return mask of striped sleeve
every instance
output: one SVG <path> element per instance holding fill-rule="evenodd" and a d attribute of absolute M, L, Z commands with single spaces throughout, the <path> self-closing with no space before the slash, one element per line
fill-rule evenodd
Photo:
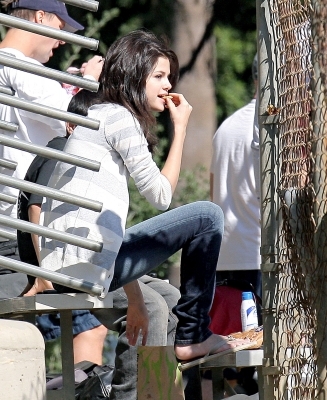
<path fill-rule="evenodd" d="M 154 161 L 151 154 L 148 149 L 148 144 L 138 122 L 129 111 L 122 107 L 118 107 L 116 113 L 108 115 L 105 125 L 105 133 L 108 141 L 111 145 L 120 155 L 124 163 L 136 185 L 141 195 L 144 196 L 151 205 L 160 210 L 165 210 L 169 207 L 172 197 L 172 191 L 170 183 L 166 177 L 162 174 Z"/>

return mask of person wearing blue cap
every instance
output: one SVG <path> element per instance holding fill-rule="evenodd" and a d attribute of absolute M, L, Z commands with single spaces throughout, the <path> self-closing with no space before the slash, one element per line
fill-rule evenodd
<path fill-rule="evenodd" d="M 71 32 L 75 32 L 79 30 L 83 30 L 84 27 L 68 15 L 68 13 L 65 5 L 63 2 L 56 0 L 22 0 L 10 1 L 6 0 L 2 1 L 2 5 L 8 7 L 8 11 L 11 15 L 19 17 L 24 18 L 24 11 L 26 15 L 26 10 L 37 11 L 41 10 L 46 13 L 53 14 L 58 18 L 65 24 L 61 29 Z M 18 10 L 24 10 L 23 14 Z M 31 13 L 32 16 L 35 13 Z"/>

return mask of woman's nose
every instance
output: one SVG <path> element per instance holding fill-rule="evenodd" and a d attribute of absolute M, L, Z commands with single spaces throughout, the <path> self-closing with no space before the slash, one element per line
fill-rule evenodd
<path fill-rule="evenodd" d="M 168 91 L 172 88 L 172 86 L 168 78 L 167 79 L 164 85 L 164 89 Z"/>

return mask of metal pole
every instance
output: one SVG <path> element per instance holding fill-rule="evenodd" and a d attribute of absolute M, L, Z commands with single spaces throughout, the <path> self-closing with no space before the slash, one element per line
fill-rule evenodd
<path fill-rule="evenodd" d="M 46 146 L 36 145 L 19 139 L 15 139 L 3 134 L 0 134 L 0 144 L 36 154 L 47 158 L 54 159 L 94 171 L 99 171 L 100 167 L 100 163 L 97 161 L 90 160 L 82 157 L 73 155 L 59 150 L 52 149 Z"/>
<path fill-rule="evenodd" d="M 96 1 L 88 0 L 58 0 L 67 4 L 81 8 L 94 12 L 96 12 L 98 9 L 98 5 L 100 4 Z"/>
<path fill-rule="evenodd" d="M 62 285 L 73 289 L 82 291 L 88 293 L 92 295 L 101 296 L 104 290 L 103 286 L 86 281 L 56 272 L 48 270 L 19 261 L 4 256 L 0 256 L 0 266 L 6 268 L 33 276 L 42 278 L 50 281 L 54 283 Z"/>
<path fill-rule="evenodd" d="M 275 298 L 277 283 L 277 269 L 278 253 L 276 248 L 277 234 L 277 208 L 276 182 L 278 175 L 276 161 L 278 145 L 277 128 L 277 116 L 267 116 L 267 106 L 271 104 L 276 105 L 278 99 L 275 76 L 277 68 L 276 63 L 276 58 L 274 53 L 275 45 L 274 31 L 272 25 L 269 0 L 257 0 L 257 8 L 258 72 L 258 82 L 259 88 L 258 92 L 257 105 L 259 129 L 260 157 L 261 219 L 261 260 L 263 304 L 264 350 L 263 368 L 264 396 L 266 400 L 272 400 L 276 398 L 275 375 L 278 375 L 278 364 L 276 359 L 277 339 L 275 332 L 276 322 L 276 312 Z"/>
<path fill-rule="evenodd" d="M 90 129 L 97 130 L 99 129 L 99 121 L 91 118 L 79 116 L 79 115 L 60 110 L 55 108 L 42 105 L 38 103 L 35 103 L 24 100 L 8 95 L 0 93 L 0 103 L 27 111 L 33 112 L 47 117 L 54 118 L 64 121 L 73 123 L 73 124 L 82 126 Z"/>
<path fill-rule="evenodd" d="M 87 48 L 91 50 L 97 50 L 99 41 L 94 39 L 84 37 L 76 34 L 53 28 L 38 24 L 28 21 L 12 16 L 6 15 L 0 12 L 0 24 L 6 26 L 24 30 L 52 38 L 69 43 L 78 45 Z"/>
<path fill-rule="evenodd" d="M 16 233 L 9 232 L 4 230 L 0 228 L 0 237 L 10 240 L 17 240 L 17 236 Z"/>
<path fill-rule="evenodd" d="M 97 252 L 101 252 L 103 247 L 102 243 L 96 241 L 72 234 L 50 228 L 45 227 L 41 225 L 32 223 L 8 216 L 0 215 L 0 224 L 24 232 L 32 233 L 41 236 L 57 240 L 61 242 L 66 243 L 84 248 L 90 250 Z"/>
<path fill-rule="evenodd" d="M 16 132 L 18 129 L 18 125 L 16 124 L 1 120 L 0 121 L 0 129 L 7 130 L 7 131 Z M 0 91 L 1 93 L 1 89 Z"/>
<path fill-rule="evenodd" d="M 317 348 L 317 378 L 316 398 L 320 400 L 326 399 L 327 387 L 327 348 L 326 325 L 327 306 L 326 303 L 327 285 L 326 276 L 326 264 L 327 260 L 326 253 L 327 244 L 326 239 L 327 230 L 326 217 L 327 213 L 326 196 L 326 186 L 327 182 L 326 165 L 326 109 L 326 101 L 325 97 L 326 89 L 326 72 L 327 66 L 324 60 L 324 55 L 326 50 L 324 44 L 326 32 L 322 26 L 325 4 L 318 0 L 312 0 L 312 7 L 311 23 L 312 57 L 313 72 L 311 83 L 311 88 L 313 96 L 313 105 L 311 113 L 314 138 L 312 145 L 312 151 L 315 167 L 313 177 L 314 192 L 316 196 L 314 204 L 314 217 L 317 228 L 315 236 L 316 263 L 315 267 L 316 281 L 318 285 L 314 303 L 316 314 L 316 335 L 315 339 Z"/>
<path fill-rule="evenodd" d="M 0 84 L 0 93 L 6 94 L 9 95 L 13 95 L 11 96 L 15 95 L 15 91 L 11 88 L 10 87 L 2 86 Z"/>
<path fill-rule="evenodd" d="M 61 83 L 64 82 L 73 85 L 77 87 L 86 89 L 93 92 L 97 92 L 99 87 L 99 82 L 98 82 L 71 74 L 66 72 L 59 71 L 29 62 L 20 60 L 13 56 L 3 51 L 0 51 L 0 65 L 6 66 L 47 78 L 55 80 Z M 7 94 L 12 94 L 10 93 L 4 93 Z"/>
<path fill-rule="evenodd" d="M 43 197 L 48 197 L 59 201 L 64 202 L 88 209 L 97 212 L 101 211 L 102 207 L 102 203 L 94 200 L 87 199 L 83 197 L 74 195 L 54 189 L 50 188 L 34 183 L 29 182 L 16 178 L 10 177 L 4 174 L 0 174 L 0 184 L 5 185 L 30 193 L 41 195 Z"/>
<path fill-rule="evenodd" d="M 15 170 L 17 166 L 17 163 L 13 161 L 5 159 L 0 158 L 0 166 L 5 168 Z"/>
<path fill-rule="evenodd" d="M 8 195 L 1 193 L 0 194 L 0 201 L 2 201 L 6 202 L 10 204 L 16 204 L 17 198 L 14 196 Z"/>

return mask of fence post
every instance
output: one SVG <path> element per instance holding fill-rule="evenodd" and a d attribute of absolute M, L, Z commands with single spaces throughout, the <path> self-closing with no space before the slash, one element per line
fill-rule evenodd
<path fill-rule="evenodd" d="M 278 256 L 276 248 L 277 234 L 277 203 L 276 188 L 278 176 L 276 162 L 278 145 L 277 128 L 277 116 L 268 115 L 267 108 L 269 104 L 277 106 L 277 93 L 275 76 L 277 68 L 276 63 L 277 58 L 274 53 L 275 45 L 275 34 L 272 25 L 269 0 L 257 0 L 257 19 L 258 77 L 258 90 L 257 105 L 259 130 L 260 156 L 260 171 L 261 207 L 261 262 L 263 298 L 264 352 L 263 368 L 264 396 L 265 400 L 272 400 L 277 397 L 275 393 L 276 388 L 274 384 L 275 376 L 278 372 L 276 361 L 277 338 L 275 329 L 276 325 L 275 302 L 278 277 L 276 265 Z"/>
<path fill-rule="evenodd" d="M 311 28 L 312 46 L 312 54 L 313 74 L 311 84 L 313 97 L 312 100 L 312 122 L 314 138 L 313 142 L 312 151 L 315 164 L 313 179 L 314 192 L 316 196 L 314 206 L 314 218 L 317 227 L 315 237 L 314 247 L 316 252 L 315 267 L 316 275 L 314 279 L 317 284 L 314 304 L 314 308 L 316 312 L 316 330 L 317 384 L 317 399 L 321 400 L 326 399 L 327 389 L 327 368 L 326 370 L 327 356 L 326 325 L 327 305 L 326 301 L 327 289 L 326 271 L 327 253 L 327 228 L 326 217 L 327 213 L 326 194 L 327 175 L 326 170 L 327 165 L 326 142 L 327 127 L 326 126 L 326 76 L 327 66 L 325 53 L 326 49 L 325 43 L 326 29 L 322 18 L 326 18 L 326 2 L 322 0 L 312 0 L 312 24 Z"/>

